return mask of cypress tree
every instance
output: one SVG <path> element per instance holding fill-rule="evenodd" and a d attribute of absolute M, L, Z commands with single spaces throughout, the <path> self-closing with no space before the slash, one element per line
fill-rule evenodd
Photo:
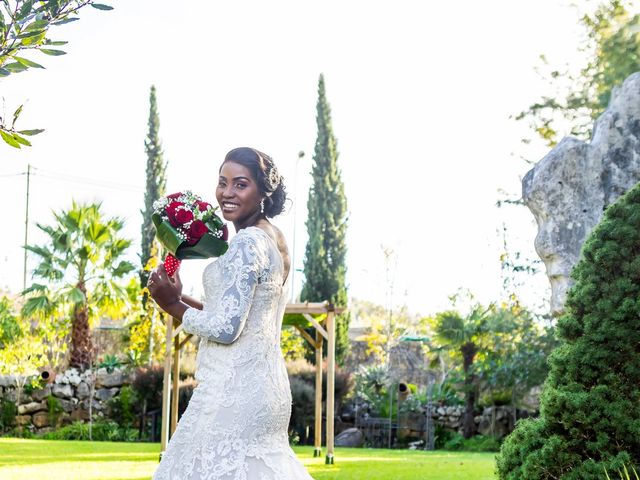
<path fill-rule="evenodd" d="M 148 132 L 145 141 L 145 150 L 147 158 L 146 167 L 146 186 L 144 198 L 144 209 L 140 211 L 142 215 L 140 260 L 141 264 L 139 275 L 142 292 L 141 304 L 142 308 L 138 320 L 130 325 L 129 339 L 130 343 L 130 350 L 140 356 L 138 361 L 144 361 L 153 362 L 162 332 L 163 322 L 156 322 L 157 314 L 154 303 L 149 301 L 149 293 L 146 287 L 150 271 L 157 265 L 159 247 L 155 239 L 155 229 L 152 221 L 153 203 L 165 194 L 166 184 L 166 163 L 163 158 L 162 146 L 159 136 L 160 122 L 156 98 L 156 88 L 152 84 L 149 97 L 150 105 L 148 124 Z M 146 412 L 146 405 L 142 408 Z"/>
<path fill-rule="evenodd" d="M 307 228 L 308 234 L 304 263 L 305 282 L 301 294 L 301 301 L 319 302 L 327 300 L 337 306 L 347 306 L 346 273 L 346 251 L 347 203 L 338 163 L 337 142 L 333 132 L 330 107 L 326 99 L 324 78 L 322 73 L 319 78 L 317 108 L 317 137 L 314 150 L 312 173 L 313 183 L 310 190 L 307 204 L 308 208 Z M 336 316 L 336 356 L 338 363 L 342 362 L 348 351 L 348 341 L 349 313 Z"/>
<path fill-rule="evenodd" d="M 522 421 L 504 443 L 498 461 L 499 478 L 504 480 L 537 479 L 586 480 L 605 478 L 605 467 L 612 478 L 618 478 L 623 466 L 640 465 L 640 185 L 637 185 L 606 210 L 601 222 L 590 235 L 583 248 L 582 257 L 572 274 L 576 282 L 567 297 L 567 313 L 557 321 L 557 334 L 561 343 L 549 358 L 550 371 L 541 399 L 541 415 L 538 419 Z"/>
<path fill-rule="evenodd" d="M 156 254 L 157 250 L 155 243 L 155 231 L 151 217 L 153 212 L 153 203 L 165 194 L 166 184 L 166 163 L 163 158 L 162 146 L 159 136 L 160 121 L 157 107 L 156 94 L 156 88 L 152 84 L 150 92 L 150 106 L 147 137 L 145 141 L 145 151 L 147 156 L 146 171 L 146 188 L 144 198 L 144 208 L 141 212 L 142 216 L 140 261 L 141 261 L 140 279 L 142 288 L 146 287 L 149 274 L 148 264 L 150 259 Z M 146 307 L 147 295 L 143 296 L 143 305 Z"/>

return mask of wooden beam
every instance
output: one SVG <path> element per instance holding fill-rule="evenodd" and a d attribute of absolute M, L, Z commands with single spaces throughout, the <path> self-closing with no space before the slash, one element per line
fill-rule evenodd
<path fill-rule="evenodd" d="M 326 415 L 326 421 L 327 425 L 326 438 L 327 452 L 325 462 L 327 464 L 334 464 L 334 419 L 335 397 L 335 316 L 333 312 L 329 312 L 327 316 L 326 323 L 329 338 L 328 340 L 327 363 L 327 391 L 326 398 L 327 402 Z"/>
<path fill-rule="evenodd" d="M 181 351 L 184 346 L 193 336 L 192 334 L 187 334 L 184 339 L 180 342 L 179 347 L 179 348 Z"/>
<path fill-rule="evenodd" d="M 328 302 L 307 302 L 303 303 L 291 303 L 286 305 L 285 313 L 296 313 L 301 314 L 305 313 L 312 314 L 319 314 L 326 313 L 329 311 L 333 311 L 338 314 L 343 312 L 347 309 L 344 307 L 336 307 Z"/>
<path fill-rule="evenodd" d="M 170 437 L 173 436 L 177 426 L 178 418 L 179 383 L 180 355 L 180 340 L 178 336 L 175 336 L 174 341 L 173 363 L 172 370 L 172 392 L 170 415 Z"/>
<path fill-rule="evenodd" d="M 175 338 L 181 333 L 183 329 L 183 325 L 181 323 L 176 329 L 175 327 L 173 334 L 173 338 Z"/>
<path fill-rule="evenodd" d="M 169 316 L 165 316 L 166 320 L 166 337 L 163 382 L 162 407 L 161 440 L 161 457 L 166 448 L 169 437 L 169 420 L 170 398 L 171 366 L 172 359 L 171 352 L 172 348 L 173 326 L 174 319 Z"/>
<path fill-rule="evenodd" d="M 308 342 L 315 348 L 317 348 L 317 344 L 305 329 L 298 325 L 294 325 L 295 327 L 298 331 L 303 337 Z"/>
<path fill-rule="evenodd" d="M 314 432 L 315 436 L 314 441 L 314 457 L 320 457 L 322 454 L 322 385 L 323 381 L 322 376 L 323 338 L 320 333 L 321 332 L 316 331 L 316 353 L 315 366 L 316 370 L 315 385 L 315 425 Z"/>
<path fill-rule="evenodd" d="M 328 335 L 326 330 L 322 327 L 318 321 L 313 318 L 310 314 L 304 313 L 302 314 L 304 317 L 308 321 L 315 327 L 316 331 L 320 332 L 323 337 L 328 340 Z"/>

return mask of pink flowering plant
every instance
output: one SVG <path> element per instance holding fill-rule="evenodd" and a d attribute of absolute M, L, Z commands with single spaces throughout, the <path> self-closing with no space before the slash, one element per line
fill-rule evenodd
<path fill-rule="evenodd" d="M 165 267 L 169 275 L 173 275 L 181 260 L 188 259 L 202 259 L 220 256 L 228 250 L 228 230 L 226 225 L 216 213 L 217 208 L 206 202 L 189 190 L 168 195 L 154 202 L 154 211 L 152 219 L 156 229 L 156 237 L 161 244 L 169 253 L 165 261 Z"/>

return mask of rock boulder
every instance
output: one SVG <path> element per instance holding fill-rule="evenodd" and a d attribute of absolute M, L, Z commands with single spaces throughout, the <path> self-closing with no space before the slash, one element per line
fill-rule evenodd
<path fill-rule="evenodd" d="M 640 180 L 640 73 L 635 73 L 626 79 L 622 86 L 614 90 L 609 107 L 595 122 L 591 140 L 586 142 L 570 137 L 565 138 L 531 170 L 524 177 L 522 183 L 522 194 L 524 202 L 532 212 L 538 225 L 538 233 L 535 240 L 536 251 L 544 263 L 551 285 L 551 310 L 556 316 L 563 312 L 567 291 L 573 285 L 569 274 L 579 259 L 582 245 L 591 231 L 600 220 L 604 209 Z"/>

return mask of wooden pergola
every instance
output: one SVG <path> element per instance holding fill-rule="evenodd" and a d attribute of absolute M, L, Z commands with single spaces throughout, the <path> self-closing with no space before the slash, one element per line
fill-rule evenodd
<path fill-rule="evenodd" d="M 327 341 L 326 427 L 326 464 L 334 464 L 334 424 L 335 394 L 335 315 L 344 312 L 345 307 L 336 307 L 328 302 L 314 303 L 307 302 L 287 304 L 283 325 L 294 326 L 306 341 L 314 347 L 316 353 L 315 399 L 314 458 L 322 455 L 322 396 L 323 380 L 322 373 L 323 343 Z M 161 437 L 161 455 L 165 450 L 170 437 L 175 431 L 178 421 L 178 406 L 180 358 L 181 350 L 193 335 L 183 332 L 182 325 L 178 325 L 175 319 L 168 317 L 166 328 L 166 346 L 164 368 Z M 315 329 L 315 339 L 305 329 L 311 327 Z"/>

